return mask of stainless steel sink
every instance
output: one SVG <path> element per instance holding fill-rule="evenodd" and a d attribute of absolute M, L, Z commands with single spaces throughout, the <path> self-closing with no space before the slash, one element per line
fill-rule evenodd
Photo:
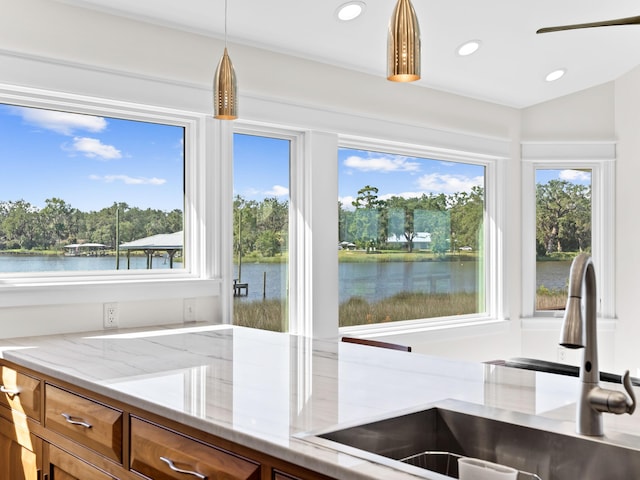
<path fill-rule="evenodd" d="M 469 456 L 506 465 L 520 470 L 519 480 L 541 479 L 546 480 L 599 480 L 623 478 L 640 478 L 640 435 L 614 434 L 598 438 L 581 436 L 574 433 L 575 424 L 454 401 L 446 401 L 433 406 L 356 425 L 344 425 L 325 431 L 307 434 L 302 437 L 317 444 L 427 478 L 443 478 L 439 475 L 457 478 L 457 456 Z"/>

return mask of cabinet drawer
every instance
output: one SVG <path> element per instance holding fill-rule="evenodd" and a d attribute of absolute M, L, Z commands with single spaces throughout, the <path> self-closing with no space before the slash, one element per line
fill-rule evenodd
<path fill-rule="evenodd" d="M 41 406 L 41 383 L 39 379 L 27 375 L 5 366 L 0 366 L 0 404 L 4 405 L 14 410 L 19 411 L 40 422 Z"/>
<path fill-rule="evenodd" d="M 293 475 L 289 473 L 285 473 L 277 469 L 273 469 L 272 474 L 272 480 L 331 480 L 330 478 L 322 475 L 310 472 L 302 474 Z"/>
<path fill-rule="evenodd" d="M 41 477 L 42 440 L 31 433 L 26 425 L 22 428 L 17 424 L 13 424 L 9 421 L 0 417 L 0 478 L 10 480 L 39 480 Z"/>
<path fill-rule="evenodd" d="M 220 479 L 231 480 L 260 480 L 260 465 L 233 454 L 203 443 L 194 439 L 136 418 L 131 417 L 131 450 L 130 454 L 131 470 L 135 471 L 155 480 L 185 480 L 189 479 L 208 480 Z"/>
<path fill-rule="evenodd" d="M 300 480 L 299 478 L 288 475 L 281 472 L 277 471 L 274 470 L 273 475 L 273 480 Z"/>
<path fill-rule="evenodd" d="M 46 407 L 45 412 L 45 426 L 50 429 L 68 437 L 113 460 L 122 463 L 122 440 L 123 418 L 122 412 L 87 398 L 77 395 L 47 384 L 45 388 Z"/>
<path fill-rule="evenodd" d="M 49 445 L 49 458 L 51 479 L 60 480 L 115 480 L 113 477 L 97 469 L 68 453 L 53 445 Z"/>

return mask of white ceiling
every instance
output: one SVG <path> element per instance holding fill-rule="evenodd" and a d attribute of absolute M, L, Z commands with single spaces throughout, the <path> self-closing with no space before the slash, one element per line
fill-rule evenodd
<path fill-rule="evenodd" d="M 420 23 L 422 43 L 422 78 L 416 84 L 515 107 L 525 107 L 613 80 L 640 64 L 640 26 L 621 26 L 575 30 L 537 35 L 536 30 L 542 27 L 604 20 L 640 15 L 640 3 L 632 0 L 603 1 L 599 0 L 439 0 L 412 0 Z M 334 11 L 347 0 L 228 0 L 228 39 L 230 43 L 243 43 L 385 77 L 386 48 L 388 23 L 396 0 L 364 0 L 367 5 L 364 15 L 350 22 L 338 22 Z M 224 33 L 224 0 L 58 0 L 65 3 L 222 38 Z M 455 48 L 472 38 L 482 40 L 481 50 L 468 57 L 459 57 Z M 568 71 L 561 80 L 551 83 L 545 81 L 546 73 L 563 67 Z"/>

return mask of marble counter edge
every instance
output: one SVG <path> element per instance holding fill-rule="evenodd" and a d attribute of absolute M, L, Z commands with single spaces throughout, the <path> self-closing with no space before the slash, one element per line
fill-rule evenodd
<path fill-rule="evenodd" d="M 387 480 L 406 480 L 420 478 L 437 480 L 445 477 L 426 470 L 424 475 L 415 476 L 402 471 L 393 469 L 388 466 L 308 442 L 293 434 L 288 437 L 289 446 L 285 446 L 246 432 L 215 422 L 169 408 L 131 394 L 125 393 L 95 381 L 67 373 L 21 355 L 21 350 L 7 350 L 0 353 L 0 357 L 17 365 L 40 373 L 53 379 L 94 392 L 105 397 L 137 408 L 165 418 L 169 418 L 175 422 L 221 438 L 324 475 L 341 480 L 378 480 L 383 477 Z M 348 462 L 352 466 L 345 466 Z"/>

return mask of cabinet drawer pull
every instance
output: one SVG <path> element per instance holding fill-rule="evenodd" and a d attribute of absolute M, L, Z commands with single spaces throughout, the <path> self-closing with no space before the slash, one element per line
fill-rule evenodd
<path fill-rule="evenodd" d="M 91 428 L 93 426 L 92 425 L 80 419 L 81 420 L 75 420 L 71 415 L 64 413 L 60 414 L 65 418 L 68 423 L 75 425 L 82 426 L 87 428 Z"/>
<path fill-rule="evenodd" d="M 191 475 L 201 480 L 207 480 L 207 476 L 194 471 L 190 471 L 181 469 L 175 466 L 172 460 L 161 456 L 160 459 L 167 464 L 172 471 L 179 473 Z"/>
<path fill-rule="evenodd" d="M 17 389 L 13 390 L 8 388 L 3 385 L 0 385 L 0 392 L 3 393 L 10 395 L 19 395 L 20 393 L 21 392 Z"/>

